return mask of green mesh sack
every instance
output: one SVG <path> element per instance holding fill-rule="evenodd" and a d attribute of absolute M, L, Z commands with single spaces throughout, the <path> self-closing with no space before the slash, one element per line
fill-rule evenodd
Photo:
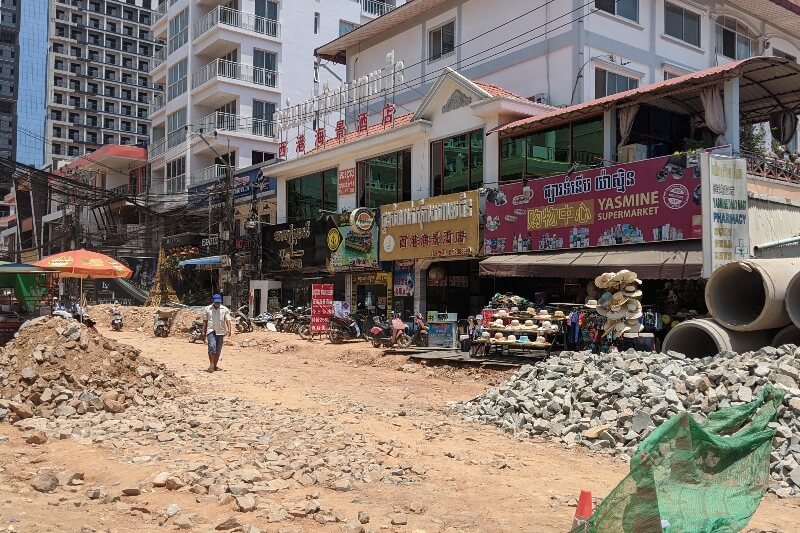
<path fill-rule="evenodd" d="M 757 508 L 770 480 L 769 464 L 774 431 L 767 426 L 775 420 L 784 395 L 783 391 L 766 386 L 757 400 L 745 405 L 727 408 L 711 413 L 705 421 L 698 422 L 686 412 L 676 415 L 660 426 L 642 442 L 631 460 L 630 472 L 597 508 L 592 517 L 585 523 L 574 528 L 572 532 L 603 533 L 732 533 L 744 528 Z"/>

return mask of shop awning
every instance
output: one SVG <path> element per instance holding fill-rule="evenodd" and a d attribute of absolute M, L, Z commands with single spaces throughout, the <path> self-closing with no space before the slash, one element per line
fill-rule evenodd
<path fill-rule="evenodd" d="M 179 262 L 178 265 L 181 268 L 188 266 L 203 266 L 222 265 L 222 256 L 210 256 L 208 257 L 204 257 L 185 260 Z"/>
<path fill-rule="evenodd" d="M 701 240 L 686 240 L 642 245 L 630 245 L 588 249 L 495 256 L 483 260 L 480 264 L 480 276 L 513 277 L 571 277 L 592 278 L 604 272 L 615 271 L 625 268 L 637 272 L 641 279 L 697 279 L 701 278 L 702 262 Z"/>

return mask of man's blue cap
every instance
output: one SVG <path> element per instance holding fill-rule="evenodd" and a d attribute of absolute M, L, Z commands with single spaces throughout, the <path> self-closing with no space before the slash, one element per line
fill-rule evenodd
<path fill-rule="evenodd" d="M 212 303 L 222 303 L 223 300 L 221 295 L 219 294 L 214 294 L 212 297 Z"/>

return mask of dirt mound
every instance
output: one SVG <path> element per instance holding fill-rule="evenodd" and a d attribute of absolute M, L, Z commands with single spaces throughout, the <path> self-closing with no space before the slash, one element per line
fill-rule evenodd
<path fill-rule="evenodd" d="M 175 310 L 175 308 L 159 307 L 119 306 L 123 315 L 124 327 L 127 330 L 144 331 L 151 331 L 155 314 L 159 310 Z M 177 314 L 172 329 L 173 333 L 187 333 L 193 320 L 201 320 L 202 316 L 200 312 L 182 308 L 177 310 Z M 95 320 L 102 324 L 106 324 L 110 323 L 111 316 L 110 311 L 113 305 L 109 304 L 101 304 L 103 305 L 89 306 L 88 311 Z"/>
<path fill-rule="evenodd" d="M 57 318 L 43 317 L 32 321 L 18 332 L 17 337 L 0 351 L 0 420 L 7 417 L 13 420 L 38 416 L 46 418 L 79 416 L 88 413 L 103 411 L 114 413 L 121 412 L 131 406 L 157 405 L 161 399 L 173 397 L 187 392 L 189 387 L 163 365 L 141 356 L 139 350 L 91 332 L 76 321 Z"/>

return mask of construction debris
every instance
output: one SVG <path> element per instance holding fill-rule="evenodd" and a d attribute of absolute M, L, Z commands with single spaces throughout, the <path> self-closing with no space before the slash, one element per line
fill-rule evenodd
<path fill-rule="evenodd" d="M 525 365 L 508 382 L 459 407 L 467 419 L 496 425 L 515 434 L 548 436 L 568 445 L 580 444 L 592 450 L 631 455 L 641 441 L 656 427 L 678 412 L 687 411 L 699 418 L 720 408 L 747 403 L 758 397 L 764 385 L 771 384 L 787 392 L 779 414 L 770 470 L 774 481 L 773 492 L 782 497 L 800 495 L 800 421 L 797 417 L 800 412 L 800 349 L 792 344 L 778 348 L 768 347 L 745 354 L 726 352 L 711 358 L 693 360 L 674 352 L 663 354 L 629 351 L 598 355 L 587 352 L 562 352 L 535 366 Z"/>

